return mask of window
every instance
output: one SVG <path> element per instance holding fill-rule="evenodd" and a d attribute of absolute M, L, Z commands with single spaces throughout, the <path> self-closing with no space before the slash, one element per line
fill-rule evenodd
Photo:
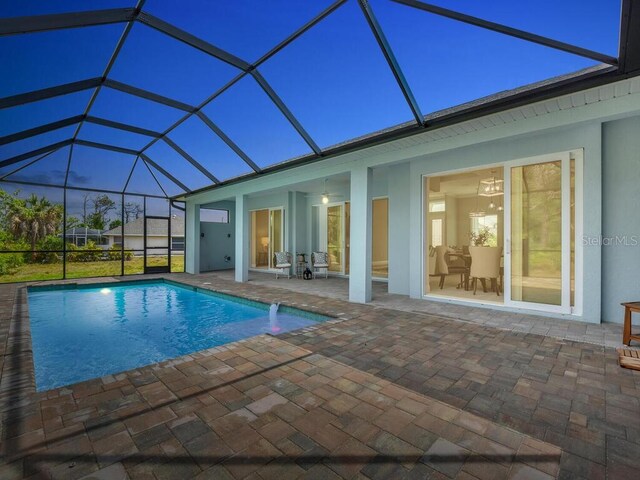
<path fill-rule="evenodd" d="M 432 219 L 431 224 L 431 245 L 435 247 L 435 246 L 439 246 L 443 245 L 443 219 Z"/>
<path fill-rule="evenodd" d="M 185 247 L 185 240 L 184 236 L 178 237 L 176 236 L 171 238 L 171 247 L 172 251 L 176 250 L 180 251 L 183 251 Z"/>
<path fill-rule="evenodd" d="M 217 223 L 229 223 L 229 210 L 216 209 L 200 208 L 200 222 Z"/>
<path fill-rule="evenodd" d="M 446 208 L 445 204 L 445 200 L 441 200 L 429 201 L 429 212 L 445 212 Z"/>
<path fill-rule="evenodd" d="M 483 217 L 474 217 L 470 218 L 471 224 L 471 233 L 473 236 L 477 236 L 482 233 L 487 233 L 487 241 L 483 243 L 486 246 L 498 246 L 498 215 L 494 214 L 492 215 L 486 215 Z"/>

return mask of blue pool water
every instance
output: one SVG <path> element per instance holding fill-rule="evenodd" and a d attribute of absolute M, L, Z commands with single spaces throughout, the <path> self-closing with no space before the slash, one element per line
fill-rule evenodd
<path fill-rule="evenodd" d="M 195 290 L 190 287 L 161 282 L 120 285 L 102 285 L 90 288 L 30 288 L 28 298 L 37 391 L 41 391 L 135 368 L 264 333 L 276 334 L 312 325 L 327 318 L 292 309 L 280 309 L 275 322 L 270 320 L 267 305 L 254 302 L 236 301 L 231 297 Z"/>

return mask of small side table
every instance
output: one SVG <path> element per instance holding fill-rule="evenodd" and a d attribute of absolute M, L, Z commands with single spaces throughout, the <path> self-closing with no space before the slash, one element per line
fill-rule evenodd
<path fill-rule="evenodd" d="M 640 341 L 640 335 L 632 335 L 632 313 L 640 313 L 640 302 L 630 302 L 620 304 L 625 307 L 624 323 L 623 334 L 623 343 L 626 345 L 630 345 L 631 340 Z"/>
<path fill-rule="evenodd" d="M 306 261 L 297 261 L 296 264 L 296 277 L 299 278 L 303 278 L 304 273 L 307 267 L 307 265 Z"/>

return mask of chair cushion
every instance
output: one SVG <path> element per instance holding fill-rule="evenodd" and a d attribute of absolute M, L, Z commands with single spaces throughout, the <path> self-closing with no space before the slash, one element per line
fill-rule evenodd
<path fill-rule="evenodd" d="M 289 257 L 289 254 L 286 252 L 275 252 L 275 260 L 276 266 L 283 266 L 285 265 L 290 266 L 291 264 Z"/>
<path fill-rule="evenodd" d="M 322 263 L 314 263 L 313 267 L 314 266 L 316 268 L 328 268 L 329 266 L 328 264 Z"/>
<path fill-rule="evenodd" d="M 313 252 L 313 262 L 314 266 L 328 266 L 328 253 L 326 252 Z"/>

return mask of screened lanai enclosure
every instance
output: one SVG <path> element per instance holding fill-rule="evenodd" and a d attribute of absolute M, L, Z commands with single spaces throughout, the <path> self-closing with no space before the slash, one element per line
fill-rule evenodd
<path fill-rule="evenodd" d="M 0 282 L 184 271 L 185 199 L 192 192 L 220 186 L 427 131 L 523 103 L 621 79 L 639 66 L 637 14 L 631 0 L 606 2 L 606 8 L 580 0 L 530 2 L 525 8 L 518 2 L 383 0 L 315 1 L 279 0 L 207 1 L 131 0 L 62 1 L 28 0 L 0 4 L 0 191 Z"/>

